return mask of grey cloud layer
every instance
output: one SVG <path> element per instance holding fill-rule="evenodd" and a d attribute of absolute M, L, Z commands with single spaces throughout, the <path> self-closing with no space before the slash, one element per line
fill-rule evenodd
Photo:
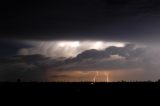
<path fill-rule="evenodd" d="M 48 58 L 46 58 L 40 55 L 31 55 L 29 56 L 20 56 L 8 57 L 0 58 L 0 80 L 3 81 L 15 81 L 19 78 L 23 80 L 24 81 L 42 81 L 46 79 L 44 77 L 46 72 L 44 70 L 46 69 L 46 65 L 44 64 L 48 64 L 47 61 L 48 63 Z"/>
<path fill-rule="evenodd" d="M 156 69 L 157 71 L 157 67 L 156 68 L 154 67 L 159 65 L 159 64 L 154 65 L 154 60 L 150 55 L 150 53 L 146 54 L 148 49 L 146 48 L 138 48 L 131 44 L 129 44 L 124 47 L 116 47 L 112 46 L 103 50 L 93 50 L 95 49 L 85 51 L 73 58 L 63 59 L 64 58 L 53 59 L 39 55 L 25 55 L 27 56 L 22 55 L 8 58 L 1 58 L 0 61 L 1 66 L 0 64 L 1 69 L 0 73 L 0 80 L 11 80 L 15 79 L 20 78 L 23 80 L 30 81 L 34 80 L 38 81 L 42 80 L 46 80 L 45 77 L 46 74 L 54 72 L 69 71 L 74 71 L 78 70 L 83 71 L 92 71 L 103 70 L 107 71 L 122 70 L 128 70 L 128 71 L 136 69 L 142 69 L 147 70 L 148 66 L 152 69 Z"/>
<path fill-rule="evenodd" d="M 94 49 L 85 51 L 78 55 L 77 57 L 70 59 L 65 60 L 63 65 L 57 68 L 59 68 L 63 70 L 88 70 L 92 71 L 99 70 L 106 70 L 123 69 L 140 68 L 141 66 L 142 59 L 141 57 L 143 54 L 145 50 L 142 48 L 135 48 L 134 45 L 129 44 L 124 47 L 115 47 L 113 46 L 101 51 L 95 50 Z"/>

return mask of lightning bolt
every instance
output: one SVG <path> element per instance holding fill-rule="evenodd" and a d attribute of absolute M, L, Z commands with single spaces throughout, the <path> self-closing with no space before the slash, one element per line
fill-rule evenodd
<path fill-rule="evenodd" d="M 93 82 L 95 83 L 97 78 L 99 74 L 98 70 L 97 72 L 96 70 L 95 75 L 93 78 Z"/>
<path fill-rule="evenodd" d="M 95 82 L 96 78 L 96 72 L 93 78 L 93 82 Z"/>
<path fill-rule="evenodd" d="M 109 76 L 107 72 L 104 73 L 106 78 L 105 82 L 109 82 Z"/>

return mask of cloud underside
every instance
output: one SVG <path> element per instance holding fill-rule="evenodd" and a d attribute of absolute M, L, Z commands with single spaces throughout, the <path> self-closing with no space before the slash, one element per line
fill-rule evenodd
<path fill-rule="evenodd" d="M 76 56 L 84 51 L 92 49 L 101 50 L 102 50 L 108 47 L 112 46 L 121 47 L 125 46 L 125 43 L 121 42 L 115 42 L 99 41 L 49 41 L 31 41 L 27 41 L 26 43 L 30 45 L 32 45 L 32 47 L 21 48 L 18 52 L 19 55 L 27 55 L 40 54 L 45 56 L 48 57 L 56 58 L 61 57 L 67 58 L 72 57 L 76 57 Z"/>
<path fill-rule="evenodd" d="M 21 78 L 28 80 L 44 80 L 46 75 L 50 73 L 62 72 L 79 71 L 85 72 L 90 71 L 109 71 L 111 72 L 121 70 L 125 70 L 130 71 L 140 69 L 150 73 L 154 77 L 152 74 L 159 71 L 160 61 L 160 49 L 159 44 L 160 38 L 159 34 L 160 22 L 160 0 L 93 0 L 89 1 L 83 0 L 77 0 L 75 1 L 71 0 L 65 1 L 66 0 L 56 1 L 46 2 L 28 2 L 22 3 L 14 1 L 12 2 L 3 1 L 1 6 L 2 10 L 0 20 L 0 35 L 3 35 L 0 39 L 0 80 L 11 80 Z M 124 42 L 119 44 L 122 46 L 110 44 L 105 42 Z M 147 47 L 140 47 L 136 45 L 144 45 Z M 147 75 L 143 77 L 147 79 Z M 130 44 L 124 45 L 127 43 L 132 43 Z M 58 42 L 60 41 L 66 41 L 64 42 Z M 95 42 L 97 41 L 103 41 L 101 42 Z M 56 77 L 58 76 L 54 75 L 52 76 Z M 62 75 L 64 77 L 68 76 Z"/>
<path fill-rule="evenodd" d="M 127 45 L 123 47 L 119 47 L 111 46 L 103 50 L 94 50 L 96 49 L 87 50 L 79 54 L 75 57 L 69 58 L 57 58 L 55 59 L 41 55 L 21 55 L 8 58 L 1 58 L 0 63 L 0 70 L 1 68 L 0 74 L 0 80 L 12 80 L 16 78 L 21 78 L 25 80 L 36 80 L 40 81 L 44 80 L 46 75 L 56 73 L 63 72 L 80 71 L 84 72 L 91 71 L 110 71 L 110 72 L 118 70 L 126 70 L 130 71 L 139 69 L 147 71 L 152 70 L 157 70 L 159 60 L 155 59 L 154 59 L 149 55 L 147 54 L 148 48 L 139 48 L 132 44 L 127 44 Z M 157 64 L 154 63 L 156 62 Z"/>

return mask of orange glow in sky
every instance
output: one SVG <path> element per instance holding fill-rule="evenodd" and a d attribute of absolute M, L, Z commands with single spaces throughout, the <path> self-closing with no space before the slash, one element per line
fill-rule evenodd
<path fill-rule="evenodd" d="M 62 81 L 77 82 L 82 81 L 87 82 L 85 81 L 90 82 L 107 82 L 122 81 L 122 80 L 127 81 L 135 81 L 137 77 L 141 76 L 142 75 L 144 71 L 141 69 L 136 69 L 132 70 L 118 70 L 102 71 L 66 71 L 68 72 L 63 71 L 50 74 L 49 74 L 46 76 L 48 81 Z"/>

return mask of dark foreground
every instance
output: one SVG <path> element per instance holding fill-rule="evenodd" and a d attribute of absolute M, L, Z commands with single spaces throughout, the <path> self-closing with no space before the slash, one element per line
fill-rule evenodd
<path fill-rule="evenodd" d="M 151 98 L 151 99 L 160 97 L 160 83 L 158 82 L 126 82 L 106 83 L 95 83 L 93 84 L 88 82 L 74 83 L 37 83 L 33 82 L 27 83 L 22 83 L 18 82 L 20 83 L 0 83 L 0 97 L 4 99 L 11 99 L 13 98 L 18 100 L 19 99 L 25 98 L 32 99 L 39 99 L 37 98 L 44 99 L 50 99 L 52 98 L 54 100 L 59 98 L 60 99 L 69 99 L 73 98 L 75 99 L 77 98 L 96 99 L 104 98 L 107 100 L 108 99 L 118 99 L 139 98 Z"/>

